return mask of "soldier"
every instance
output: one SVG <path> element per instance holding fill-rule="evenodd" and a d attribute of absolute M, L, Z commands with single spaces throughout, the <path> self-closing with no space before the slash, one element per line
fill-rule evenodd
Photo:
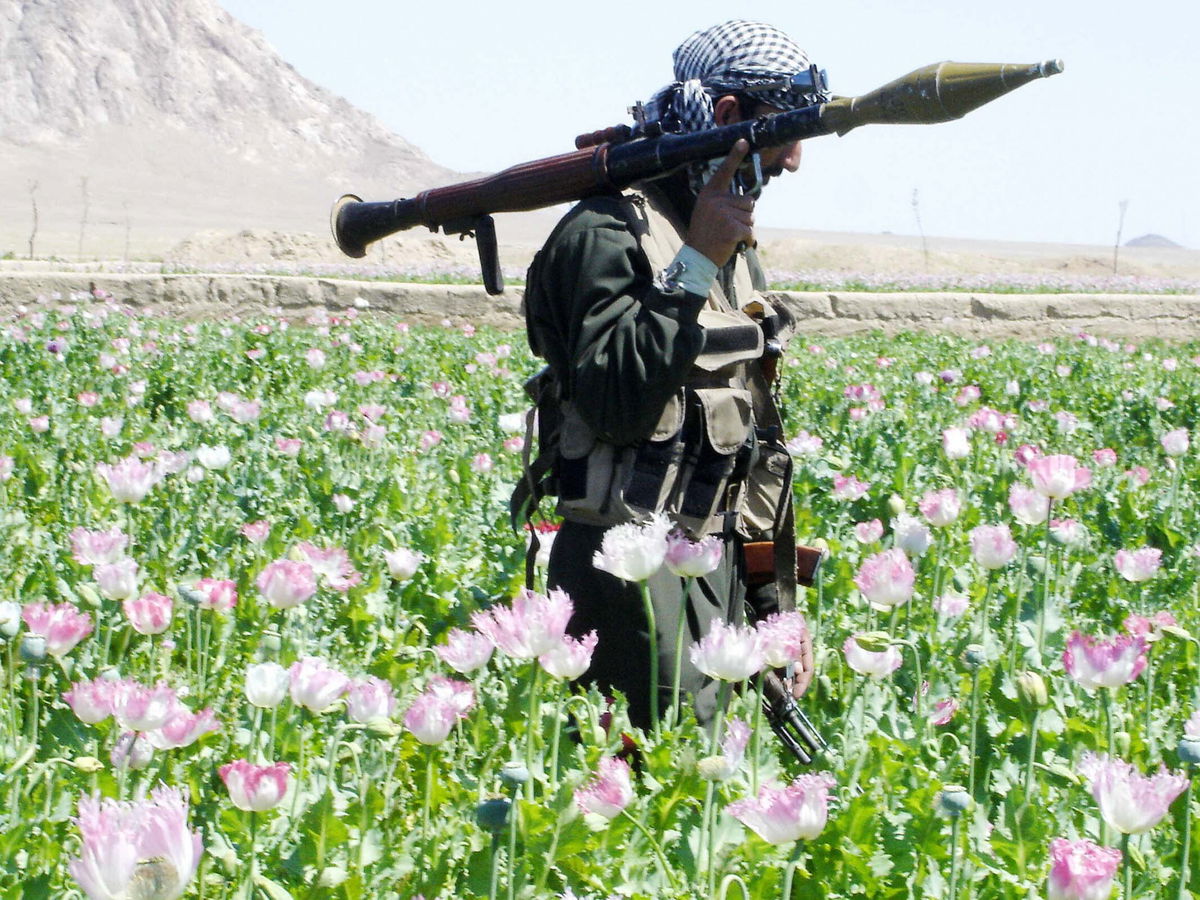
<path fill-rule="evenodd" d="M 600 638 L 584 681 L 627 695 L 633 724 L 650 725 L 650 690 L 670 691 L 676 626 L 684 614 L 690 640 L 699 640 L 716 621 L 743 621 L 746 608 L 755 619 L 794 607 L 795 565 L 790 464 L 772 394 L 773 358 L 790 318 L 764 298 L 765 280 L 754 250 L 754 197 L 768 179 L 799 168 L 800 142 L 764 150 L 752 167 L 743 140 L 718 164 L 698 165 L 626 192 L 589 198 L 576 205 L 558 225 L 529 269 L 525 302 L 530 346 L 549 365 L 538 390 L 545 459 L 563 523 L 549 557 L 548 585 L 566 590 L 576 606 L 569 630 L 578 637 L 595 629 Z M 673 54 L 676 82 L 657 92 L 644 113 L 668 132 L 692 132 L 805 106 L 827 98 L 805 53 L 781 31 L 766 24 L 735 20 L 690 35 Z M 718 570 L 696 582 L 685 604 L 682 580 L 663 570 L 650 580 L 660 647 L 658 671 L 650 671 L 648 623 L 638 588 L 592 566 L 607 528 L 661 511 L 692 538 L 719 535 L 724 550 Z M 681 685 L 692 694 L 700 721 L 711 718 L 716 691 L 685 657 Z M 813 675 L 810 644 L 797 661 L 793 694 L 802 694 Z"/>

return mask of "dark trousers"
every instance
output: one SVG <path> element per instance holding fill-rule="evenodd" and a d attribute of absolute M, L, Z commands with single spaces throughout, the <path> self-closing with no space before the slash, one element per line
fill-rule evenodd
<path fill-rule="evenodd" d="M 714 621 L 744 622 L 745 590 L 734 541 L 727 542 L 721 565 L 713 573 L 694 581 L 686 606 L 683 593 L 686 582 L 663 567 L 649 582 L 656 622 L 658 660 L 653 672 L 649 656 L 649 630 L 640 587 L 594 568 L 592 561 L 607 528 L 565 521 L 554 540 L 549 563 L 548 586 L 566 591 L 573 601 L 575 611 L 567 630 L 577 638 L 595 629 L 599 637 L 589 670 L 580 681 L 596 685 L 603 693 L 621 692 L 628 700 L 630 723 L 643 728 L 650 727 L 649 693 L 653 683 L 658 688 L 660 713 L 669 709 L 673 679 L 676 635 L 681 616 L 685 617 L 680 683 L 685 699 L 691 698 L 699 722 L 709 722 L 715 710 L 717 685 L 692 665 L 687 647 L 707 633 Z"/>

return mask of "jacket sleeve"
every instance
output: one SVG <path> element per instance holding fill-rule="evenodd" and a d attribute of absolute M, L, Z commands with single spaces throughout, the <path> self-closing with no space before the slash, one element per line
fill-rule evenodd
<path fill-rule="evenodd" d="M 559 377 L 585 421 L 603 440 L 620 446 L 635 442 L 651 432 L 669 398 L 679 389 L 703 346 L 705 336 L 696 319 L 706 299 L 679 289 L 663 290 L 656 281 L 626 222 L 614 210 L 590 209 L 579 212 L 565 227 L 558 229 L 532 265 L 527 282 L 526 306 L 531 342 Z"/>

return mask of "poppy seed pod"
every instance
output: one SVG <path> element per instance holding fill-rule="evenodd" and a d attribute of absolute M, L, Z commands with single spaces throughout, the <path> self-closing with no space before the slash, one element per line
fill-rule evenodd
<path fill-rule="evenodd" d="M 947 785 L 936 795 L 935 802 L 936 809 L 939 813 L 949 818 L 956 818 L 971 807 L 971 798 L 964 787 L 960 785 Z"/>
<path fill-rule="evenodd" d="M 491 798 L 480 803 L 476 809 L 476 822 L 483 830 L 495 833 L 503 830 L 507 827 L 511 805 L 510 801 L 505 798 Z"/>
<path fill-rule="evenodd" d="M 1182 763 L 1189 764 L 1195 764 L 1200 763 L 1200 738 L 1189 737 L 1185 737 L 1179 741 L 1177 748 L 1177 753 Z"/>
<path fill-rule="evenodd" d="M 960 657 L 964 666 L 970 670 L 975 670 L 986 664 L 987 660 L 986 651 L 982 645 L 975 643 L 967 645 Z"/>

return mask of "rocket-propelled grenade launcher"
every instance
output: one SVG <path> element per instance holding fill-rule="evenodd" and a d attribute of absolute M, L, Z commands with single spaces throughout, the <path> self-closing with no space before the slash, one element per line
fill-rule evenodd
<path fill-rule="evenodd" d="M 694 133 L 639 136 L 637 130 L 621 126 L 579 137 L 577 151 L 519 164 L 491 176 L 423 191 L 413 198 L 369 203 L 347 193 L 335 203 L 330 217 L 335 240 L 346 256 L 362 258 L 368 244 L 393 233 L 419 225 L 450 234 L 473 234 L 477 239 L 486 290 L 492 295 L 503 292 L 492 213 L 533 210 L 627 188 L 634 183 L 668 175 L 688 164 L 724 158 L 739 139 L 748 140 L 751 154 L 762 149 L 830 133 L 842 135 L 864 124 L 928 124 L 953 120 L 1025 84 L 1064 71 L 1060 59 L 1033 64 L 935 63 L 921 68 L 857 98 L 840 97 L 811 106 Z"/>

